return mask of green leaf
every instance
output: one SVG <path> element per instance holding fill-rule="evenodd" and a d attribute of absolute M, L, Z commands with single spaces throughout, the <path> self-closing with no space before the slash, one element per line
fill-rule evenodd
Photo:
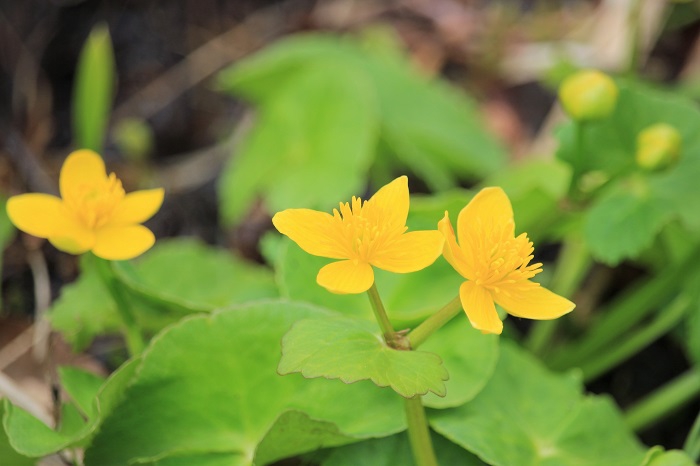
<path fill-rule="evenodd" d="M 384 343 L 376 324 L 362 320 L 342 318 L 306 319 L 295 324 L 282 340 L 282 356 L 277 370 L 282 375 L 299 372 L 305 377 L 312 378 L 323 377 L 331 379 L 338 378 L 348 384 L 363 380 L 370 380 L 380 387 L 390 387 L 399 394 L 407 398 L 425 394 L 429 391 L 441 396 L 445 395 L 444 381 L 448 379 L 448 374 L 437 355 L 422 351 L 405 351 L 392 349 Z"/>
<path fill-rule="evenodd" d="M 32 457 L 39 457 L 54 453 L 68 447 L 81 444 L 98 429 L 103 419 L 109 415 L 114 406 L 122 396 L 125 388 L 134 374 L 137 360 L 131 360 L 123 365 L 107 379 L 98 392 L 92 402 L 94 406 L 89 411 L 94 416 L 79 424 L 74 416 L 68 426 L 54 431 L 24 410 L 13 405 L 5 399 L 5 414 L 2 422 L 12 447 L 22 454 Z"/>
<path fill-rule="evenodd" d="M 130 262 L 113 263 L 120 282 L 133 296 L 140 299 L 133 302 L 137 319 L 142 328 L 155 333 L 186 314 L 196 312 L 209 312 L 216 308 L 257 299 L 277 296 L 277 292 L 272 271 L 264 267 L 249 263 L 220 249 L 206 246 L 197 240 L 189 239 L 173 239 L 160 241 L 132 267 Z M 115 305 L 96 270 L 85 260 L 81 260 L 81 276 L 76 282 L 64 287 L 61 295 L 49 311 L 49 317 L 54 328 L 60 331 L 76 350 L 84 349 L 98 335 L 119 332 L 121 321 Z"/>
<path fill-rule="evenodd" d="M 249 464 L 242 454 L 234 453 L 186 453 L 184 454 L 176 454 L 162 458 L 153 459 L 137 460 L 130 463 L 130 465 L 149 466 L 190 466 L 194 465 L 201 466 L 243 466 Z"/>
<path fill-rule="evenodd" d="M 423 402 L 426 407 L 442 409 L 459 406 L 473 399 L 484 387 L 494 372 L 498 358 L 499 348 L 499 338 L 495 335 L 486 335 L 472 328 L 465 316 L 460 315 L 433 335 L 422 345 L 421 349 L 439 355 L 443 360 L 444 365 L 450 375 L 450 379 L 445 382 L 447 392 L 445 397 L 439 397 L 431 393 L 423 397 Z"/>
<path fill-rule="evenodd" d="M 128 281 L 132 289 L 143 296 L 155 298 L 155 302 L 179 304 L 181 309 L 194 309 L 204 311 L 263 298 L 277 297 L 277 291 L 271 269 L 248 262 L 221 249 L 208 246 L 197 240 L 184 238 L 159 241 L 151 251 L 140 260 L 131 275 L 126 274 L 121 277 Z"/>
<path fill-rule="evenodd" d="M 666 204 L 668 210 L 676 214 L 683 224 L 695 233 L 700 230 L 700 211 L 697 207 L 700 203 L 700 191 L 697 185 L 697 181 L 700 177 L 700 144 L 689 148 L 684 148 L 682 158 L 676 166 L 667 171 L 650 175 L 649 180 L 650 189 L 653 195 Z M 695 130 L 700 130 L 700 124 Z"/>
<path fill-rule="evenodd" d="M 456 186 L 459 179 L 467 177 L 483 177 L 501 168 L 506 160 L 506 152 L 497 139 L 486 129 L 475 102 L 466 95 L 442 81 L 426 79 L 411 67 L 408 60 L 392 60 L 382 56 L 368 57 L 366 66 L 372 77 L 379 100 L 382 118 L 382 139 L 399 159 L 414 172 L 421 175 L 434 190 L 443 190 Z"/>
<path fill-rule="evenodd" d="M 93 418 L 96 413 L 94 411 L 95 407 L 94 400 L 105 380 L 101 377 L 94 374 L 75 367 L 63 366 L 58 368 L 58 371 L 62 387 L 66 391 L 80 411 L 88 418 Z"/>
<path fill-rule="evenodd" d="M 403 433 L 394 436 L 369 440 L 337 448 L 331 451 L 329 455 L 321 462 L 321 466 L 354 466 L 366 464 L 371 459 L 371 466 L 415 466 L 407 435 Z M 433 434 L 432 439 L 437 458 L 439 464 L 447 466 L 457 465 L 462 466 L 479 466 L 485 464 L 472 454 L 437 434 Z"/>
<path fill-rule="evenodd" d="M 261 195 L 271 212 L 291 207 L 320 208 L 327 211 L 340 200 L 347 199 L 363 190 L 367 171 L 372 161 L 378 126 L 376 98 L 369 79 L 362 70 L 345 61 L 337 59 L 313 62 L 279 84 L 273 96 L 260 106 L 256 123 L 226 168 L 220 181 L 221 211 L 224 221 L 230 224 L 240 221 L 256 198 Z"/>
<path fill-rule="evenodd" d="M 77 66 L 73 102 L 73 119 L 75 147 L 91 149 L 101 153 L 114 93 L 114 87 L 116 74 L 112 46 L 108 28 L 105 24 L 99 24 L 93 28 L 81 52 Z"/>
<path fill-rule="evenodd" d="M 647 452 L 647 456 L 640 466 L 693 466 L 698 464 L 690 458 L 686 453 L 680 450 L 674 450 L 664 451 L 662 447 L 657 446 L 652 448 Z"/>
<path fill-rule="evenodd" d="M 274 426 L 282 414 L 291 410 L 303 412 L 311 419 L 335 424 L 339 432 L 349 439 L 388 435 L 405 429 L 405 422 L 400 398 L 389 390 L 380 390 L 366 382 L 349 385 L 323 379 L 308 380 L 299 375 L 279 376 L 276 371 L 280 341 L 293 323 L 301 319 L 328 315 L 327 311 L 304 304 L 285 301 L 268 301 L 237 307 L 207 315 L 192 316 L 169 328 L 154 339 L 145 353 L 136 379 L 126 391 L 124 400 L 104 423 L 86 453 L 85 461 L 88 466 L 124 465 L 132 461 L 151 461 L 176 454 L 231 453 L 242 454 L 247 464 L 251 464 L 262 441 L 271 431 L 281 446 L 283 432 L 290 436 L 285 442 L 285 455 L 301 453 L 313 445 L 314 429 L 305 429 L 299 432 Z M 358 405 L 373 415 L 357 416 Z M 318 435 L 325 439 L 329 431 L 325 427 Z M 262 450 L 262 456 L 275 454 Z M 296 441 L 299 449 L 292 451 Z"/>
<path fill-rule="evenodd" d="M 299 34 L 277 42 L 254 55 L 238 62 L 232 66 L 220 72 L 217 77 L 218 87 L 225 92 L 235 95 L 242 95 L 254 101 L 259 103 L 272 99 L 282 84 L 287 80 L 303 72 L 309 64 L 319 60 L 337 59 L 340 54 L 343 59 L 350 59 L 349 52 L 345 43 L 335 36 L 315 34 Z"/>
<path fill-rule="evenodd" d="M 669 219 L 670 214 L 664 202 L 650 194 L 645 181 L 637 178 L 631 178 L 628 185 L 620 185 L 598 200 L 596 204 L 590 209 L 586 218 L 585 229 L 585 236 L 594 257 L 611 265 L 615 265 L 625 258 L 634 257 L 652 244 L 655 237 Z"/>
<path fill-rule="evenodd" d="M 337 445 L 344 445 L 354 440 L 343 434 L 334 423 L 314 420 L 304 413 L 297 411 L 287 411 L 281 415 L 259 443 L 256 453 L 255 464 L 268 464 L 280 459 L 292 456 L 300 451 L 312 451 Z"/>
<path fill-rule="evenodd" d="M 19 454 L 11 445 L 2 425 L 0 423 L 0 458 L 2 459 L 3 463 L 9 466 L 35 466 L 37 461 L 36 459 Z M 4 417 L 5 404 L 0 402 L 0 418 Z"/>
<path fill-rule="evenodd" d="M 81 264 L 81 274 L 76 281 L 63 287 L 59 297 L 52 305 L 47 314 L 53 328 L 61 333 L 64 339 L 70 343 L 75 351 L 79 351 L 87 347 L 96 335 L 116 333 L 120 330 L 121 321 L 115 304 L 111 299 L 96 270 L 87 267 L 87 261 L 82 257 Z"/>
<path fill-rule="evenodd" d="M 489 464 L 499 466 L 574 466 L 638 466 L 645 455 L 635 437 L 629 432 L 615 407 L 606 397 L 582 397 L 580 382 L 570 377 L 550 373 L 536 361 L 513 345 L 501 342 L 501 354 L 495 373 L 486 386 L 472 401 L 455 409 L 429 412 L 430 423 L 435 430 L 457 444 L 474 453 Z"/>

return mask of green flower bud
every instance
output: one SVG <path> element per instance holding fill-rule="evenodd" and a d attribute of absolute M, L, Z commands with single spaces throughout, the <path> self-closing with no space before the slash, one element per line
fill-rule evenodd
<path fill-rule="evenodd" d="M 682 138 L 678 130 L 669 124 L 663 123 L 657 123 L 646 128 L 637 135 L 637 149 L 635 158 L 638 165 L 643 169 L 653 171 L 665 168 L 676 163 L 680 156 L 681 148 Z"/>
<path fill-rule="evenodd" d="M 585 70 L 576 73 L 565 79 L 559 90 L 559 98 L 564 108 L 571 118 L 578 121 L 587 121 L 601 119 L 608 116 L 615 110 L 618 94 L 618 88 L 610 77 L 596 70 Z"/>

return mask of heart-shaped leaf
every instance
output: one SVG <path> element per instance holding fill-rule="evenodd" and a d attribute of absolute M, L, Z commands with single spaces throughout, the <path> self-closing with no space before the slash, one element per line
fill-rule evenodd
<path fill-rule="evenodd" d="M 369 437 L 383 436 L 404 430 L 405 422 L 401 398 L 389 390 L 379 390 L 368 381 L 347 385 L 323 379 L 308 380 L 297 374 L 282 377 L 277 372 L 280 342 L 293 323 L 301 319 L 328 316 L 330 311 L 304 304 L 285 301 L 268 301 L 237 307 L 209 314 L 194 315 L 169 328 L 154 339 L 145 352 L 137 376 L 124 395 L 124 400 L 104 423 L 85 454 L 86 466 L 115 466 L 133 463 L 156 464 L 158 459 L 185 456 L 192 462 L 171 464 L 200 464 L 196 458 L 203 455 L 215 465 L 220 458 L 211 458 L 212 454 L 228 454 L 232 464 L 262 464 L 280 456 L 298 454 L 321 445 L 335 445 Z M 366 415 L 357 412 L 361 405 Z M 305 414 L 284 414 L 292 411 Z"/>

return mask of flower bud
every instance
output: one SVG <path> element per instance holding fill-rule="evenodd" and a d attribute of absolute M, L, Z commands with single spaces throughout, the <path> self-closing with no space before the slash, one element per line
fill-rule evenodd
<path fill-rule="evenodd" d="M 652 171 L 662 169 L 674 164 L 680 157 L 682 138 L 678 130 L 669 124 L 663 123 L 657 123 L 646 128 L 637 134 L 637 147 L 635 159 L 638 165 L 643 169 Z"/>
<path fill-rule="evenodd" d="M 618 90 L 616 85 L 610 77 L 596 70 L 585 70 L 576 73 L 565 79 L 559 90 L 559 98 L 564 108 L 571 118 L 578 121 L 587 121 L 601 119 L 608 116 L 614 111 L 618 95 Z"/>

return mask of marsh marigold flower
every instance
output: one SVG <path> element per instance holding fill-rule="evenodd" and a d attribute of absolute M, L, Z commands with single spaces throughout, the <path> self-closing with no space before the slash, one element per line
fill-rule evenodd
<path fill-rule="evenodd" d="M 542 263 L 529 264 L 533 257 L 533 246 L 525 233 L 515 236 L 513 214 L 511 203 L 501 188 L 490 187 L 480 191 L 459 214 L 457 222 L 458 245 L 447 211 L 438 228 L 445 235 L 444 258 L 467 280 L 461 286 L 459 292 L 462 305 L 473 327 L 485 333 L 501 334 L 503 326 L 495 309 L 494 301 L 512 315 L 532 319 L 553 319 L 571 311 L 575 307 L 574 303 L 546 289 L 530 279 L 541 271 Z"/>
<path fill-rule="evenodd" d="M 126 194 L 119 179 L 112 172 L 108 177 L 103 160 L 99 155 L 89 150 L 78 150 L 68 156 L 61 169 L 59 183 L 61 198 L 52 195 L 37 193 L 24 194 L 11 197 L 7 203 L 7 213 L 16 227 L 34 236 L 47 239 L 58 249 L 73 254 L 79 254 L 89 251 L 100 257 L 110 260 L 126 260 L 142 254 L 154 244 L 155 238 L 151 231 L 140 224 L 155 214 L 161 206 L 164 195 L 163 189 L 142 190 Z"/>
<path fill-rule="evenodd" d="M 439 231 L 423 231 L 407 232 L 406 222 L 409 206 L 408 177 L 402 176 L 383 187 L 364 203 L 357 197 L 353 197 L 351 203 L 340 203 L 339 209 L 334 209 L 332 214 L 306 209 L 288 209 L 276 214 L 272 220 L 278 231 L 287 236 L 309 254 L 340 260 L 322 267 L 317 276 L 318 284 L 335 293 L 341 294 L 360 293 L 369 289 L 375 281 L 372 266 L 392 272 L 403 273 L 418 271 L 432 264 L 441 255 L 444 239 Z"/>

